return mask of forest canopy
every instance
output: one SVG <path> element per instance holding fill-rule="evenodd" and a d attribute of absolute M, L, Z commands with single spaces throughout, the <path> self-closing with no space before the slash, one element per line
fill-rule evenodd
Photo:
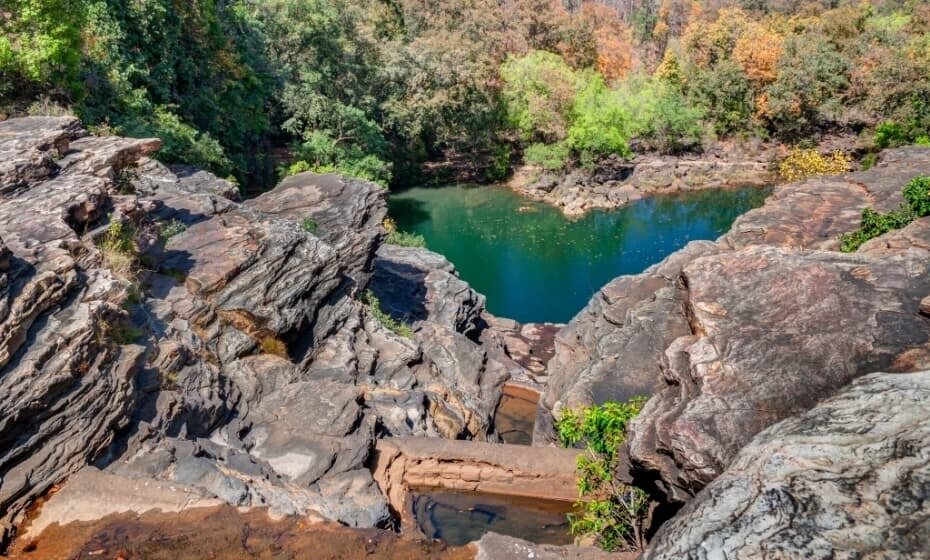
<path fill-rule="evenodd" d="M 333 170 L 387 184 L 420 181 L 424 162 L 458 158 L 493 180 L 505 174 L 515 156 L 550 169 L 593 164 L 600 158 L 647 150 L 670 154 L 699 150 L 718 139 L 750 137 L 802 145 L 830 133 L 857 133 L 878 148 L 930 140 L 930 5 L 919 0 L 823 2 L 784 0 L 462 0 L 242 0 L 182 2 L 178 0 L 2 0 L 0 15 L 0 114 L 74 112 L 98 132 L 163 138 L 162 160 L 197 164 L 256 188 L 271 185 L 279 171 Z"/>

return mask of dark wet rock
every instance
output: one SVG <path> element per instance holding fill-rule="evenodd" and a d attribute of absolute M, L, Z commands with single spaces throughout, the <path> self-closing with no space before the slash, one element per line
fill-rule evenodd
<path fill-rule="evenodd" d="M 911 374 L 873 374 L 860 379 L 836 395 L 806 412 L 783 421 L 760 433 L 739 452 L 726 471 L 713 481 L 662 528 L 644 555 L 643 559 L 766 558 L 925 558 L 930 546 L 930 504 L 926 498 L 930 482 L 930 418 L 925 411 L 930 396 L 930 371 Z"/>

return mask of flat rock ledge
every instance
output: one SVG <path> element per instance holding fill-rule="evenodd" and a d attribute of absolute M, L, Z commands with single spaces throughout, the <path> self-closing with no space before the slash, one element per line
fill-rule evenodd
<path fill-rule="evenodd" d="M 392 438 L 379 440 L 373 460 L 373 476 L 393 509 L 399 513 L 405 533 L 415 533 L 417 528 L 411 501 L 411 492 L 426 489 L 441 489 L 502 495 L 552 501 L 574 502 L 577 498 L 576 475 L 576 461 L 579 451 L 566 449 L 545 449 L 525 446 L 442 440 L 433 438 Z"/>

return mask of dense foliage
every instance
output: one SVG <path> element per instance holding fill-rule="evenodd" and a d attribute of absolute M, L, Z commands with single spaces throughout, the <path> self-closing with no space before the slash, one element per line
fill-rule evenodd
<path fill-rule="evenodd" d="M 564 409 L 556 425 L 561 444 L 566 447 L 583 446 L 585 451 L 577 457 L 579 499 L 574 513 L 569 516 L 571 531 L 576 536 L 592 539 L 605 550 L 630 549 L 641 549 L 644 544 L 643 524 L 648 507 L 648 498 L 642 490 L 617 483 L 614 478 L 620 446 L 625 441 L 627 425 L 641 411 L 645 398 L 636 398 L 626 403 L 608 402 L 576 410 Z"/>
<path fill-rule="evenodd" d="M 221 2 L 179 2 L 172 0 L 4 0 L 0 15 L 0 114 L 75 112 L 97 131 L 162 137 L 162 159 L 199 164 L 250 186 L 266 186 L 278 174 L 303 170 L 339 171 L 385 184 L 416 181 L 425 161 L 444 160 L 470 166 L 475 175 L 495 180 L 506 174 L 514 154 L 550 170 L 649 149 L 669 154 L 698 149 L 718 139 L 754 137 L 804 144 L 833 131 L 862 134 L 878 148 L 930 141 L 930 4 L 916 0 L 801 2 L 782 0 L 468 0 L 447 3 L 418 0 L 232 0 Z"/>
<path fill-rule="evenodd" d="M 866 242 L 891 231 L 905 227 L 916 218 L 930 215 L 930 177 L 918 176 L 911 180 L 902 192 L 905 201 L 899 209 L 884 213 L 878 212 L 868 207 L 863 210 L 860 227 L 856 230 L 842 235 L 840 239 L 842 252 L 854 252 Z"/>

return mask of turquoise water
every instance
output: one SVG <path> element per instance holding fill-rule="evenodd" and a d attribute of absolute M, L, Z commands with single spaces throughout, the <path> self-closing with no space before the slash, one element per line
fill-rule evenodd
<path fill-rule="evenodd" d="M 643 199 L 621 209 L 591 212 L 572 221 L 547 204 L 532 202 L 504 187 L 459 185 L 433 188 L 415 188 L 392 194 L 389 203 L 390 213 L 400 229 L 423 234 L 429 248 L 446 256 L 475 290 L 487 296 L 487 307 L 491 313 L 523 322 L 566 322 L 582 309 L 599 288 L 618 275 L 638 273 L 695 239 L 714 239 L 729 229 L 735 218 L 750 209 L 760 206 L 771 190 L 757 187 L 712 190 Z"/>

